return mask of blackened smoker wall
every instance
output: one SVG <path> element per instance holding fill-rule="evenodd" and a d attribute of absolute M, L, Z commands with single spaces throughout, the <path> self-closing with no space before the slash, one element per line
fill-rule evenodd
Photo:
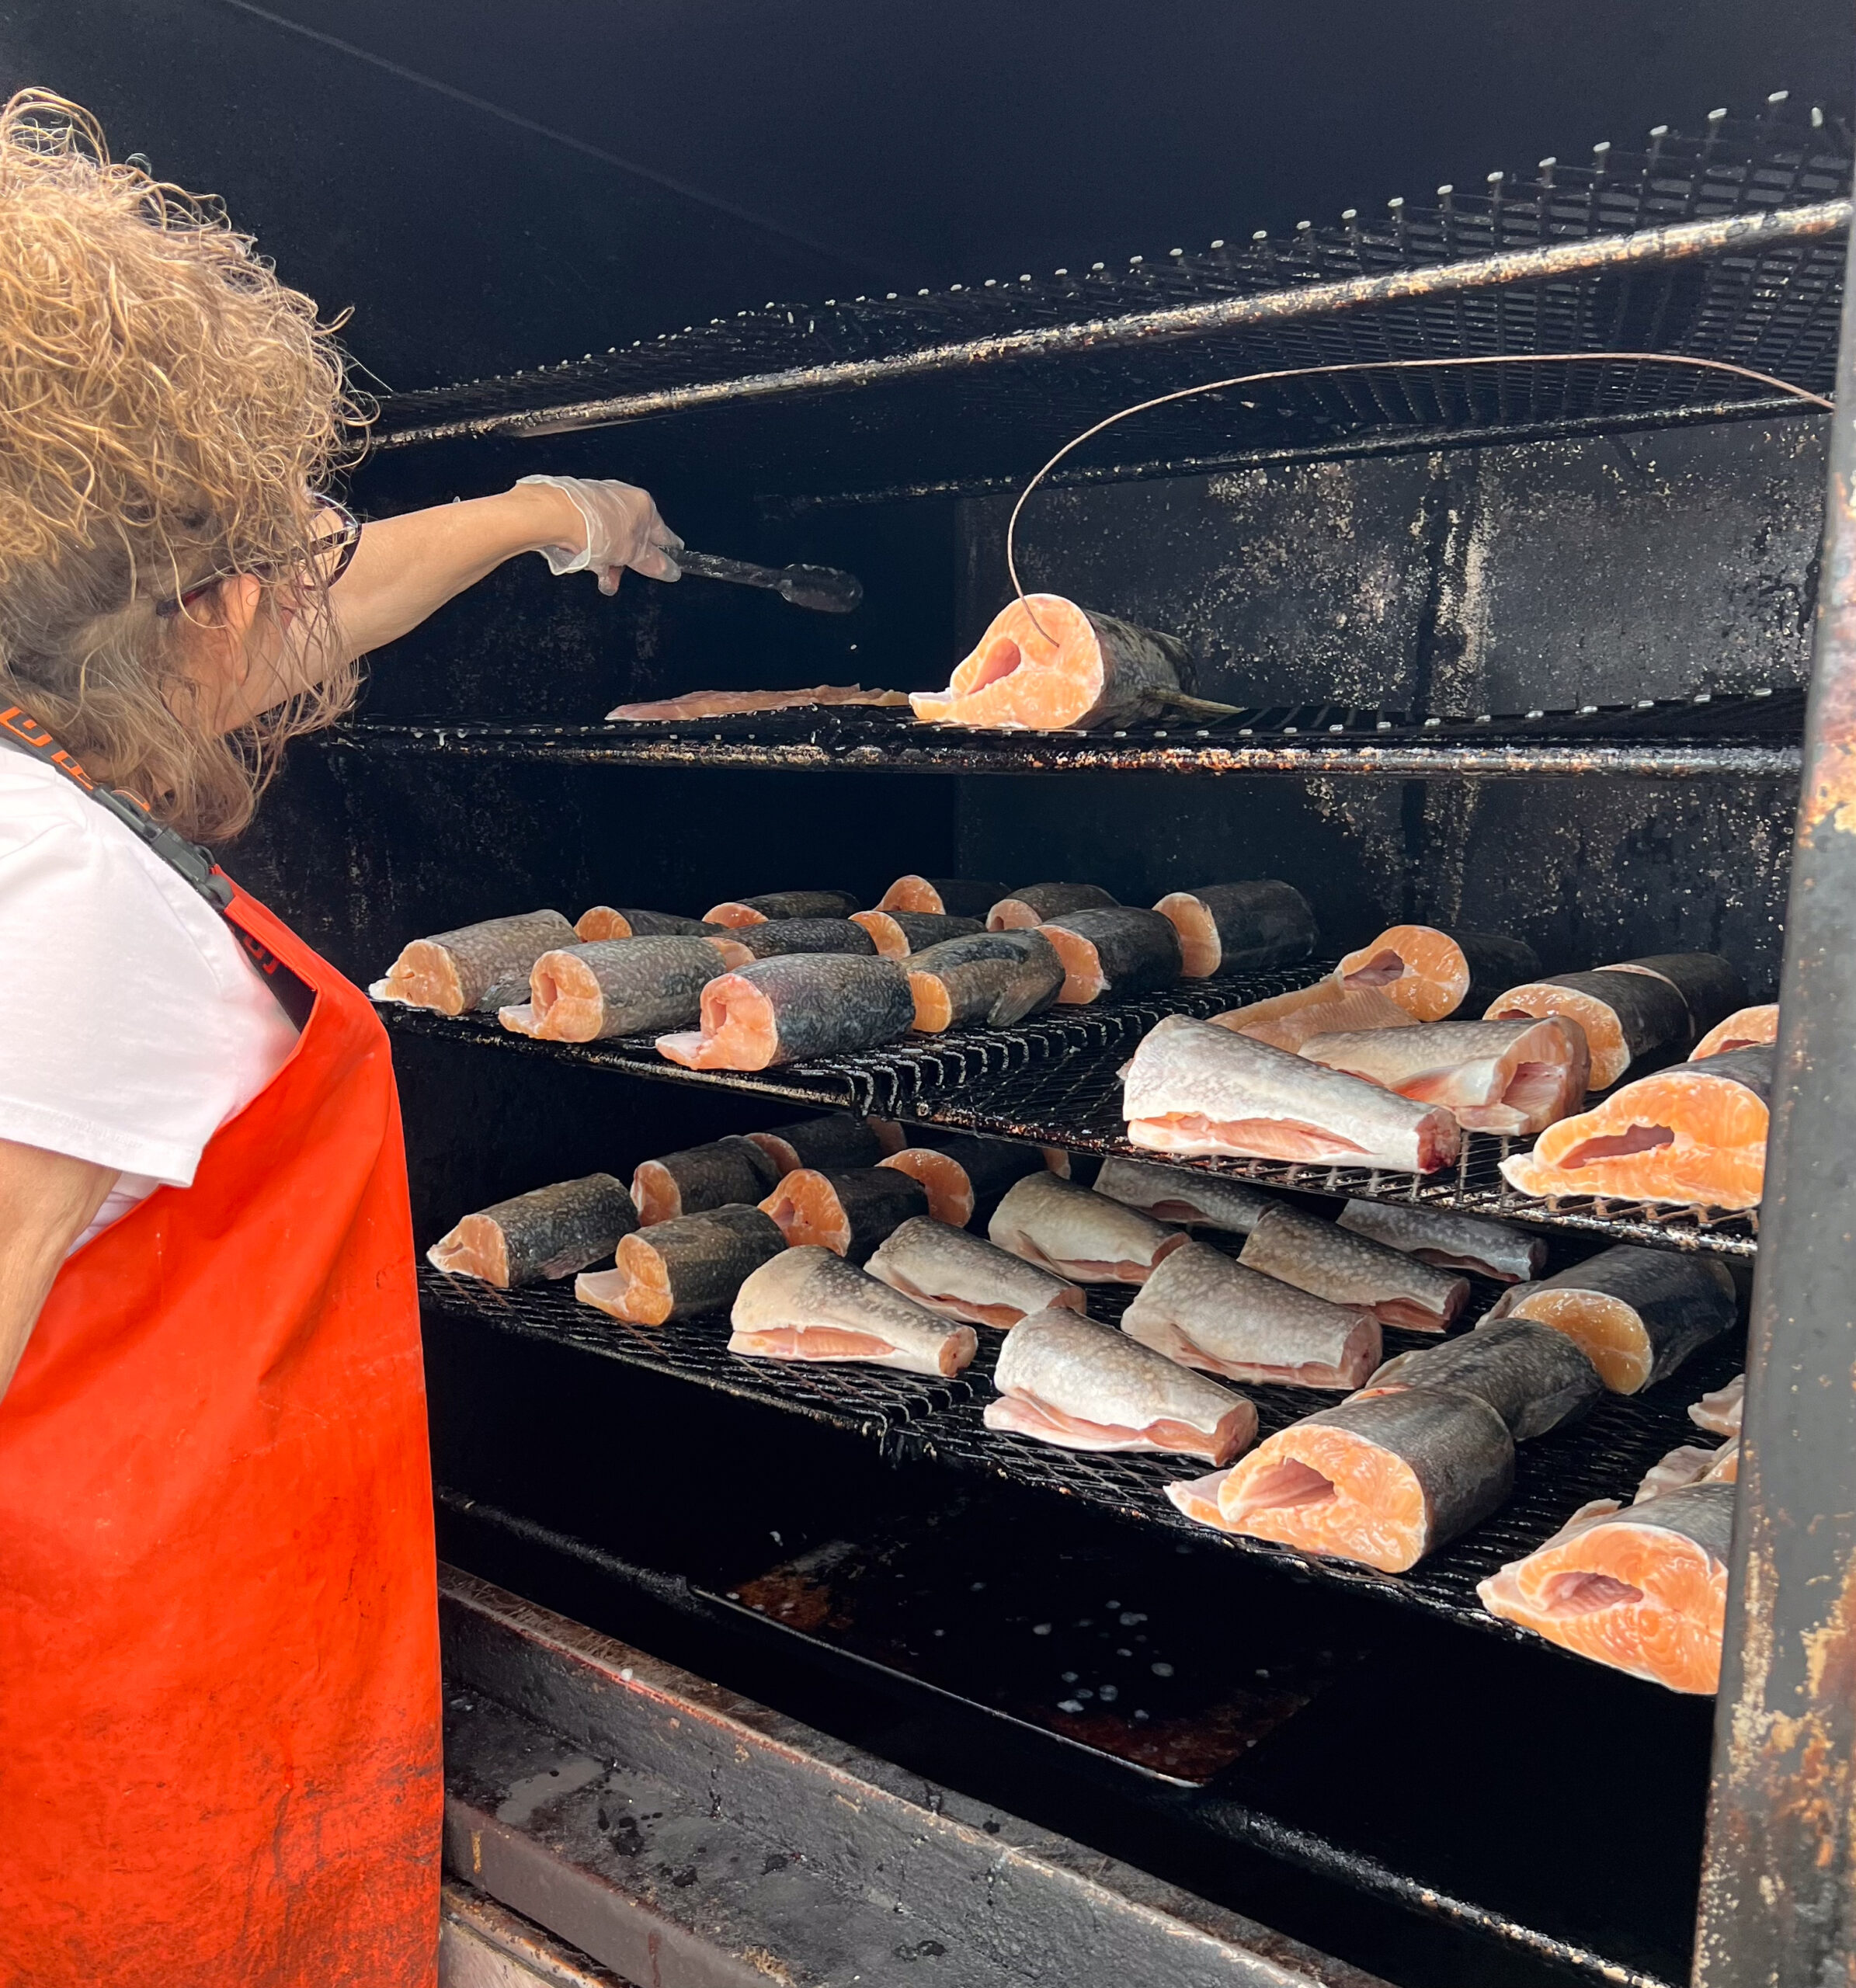
<path fill-rule="evenodd" d="M 1816 416 L 1243 470 L 1211 475 L 1039 492 L 1025 509 L 1017 553 L 1024 582 L 1189 638 L 1202 660 L 1201 693 L 1241 705 L 1332 701 L 1465 717 L 1797 685 L 1807 679 L 1825 474 L 1825 425 Z M 1759 997 L 1775 992 L 1795 784 L 1769 780 L 1308 780 L 1107 775 L 1053 780 L 964 780 L 956 818 L 966 874 L 1084 878 L 1143 904 L 1166 889 L 1227 878 L 1277 874 L 1309 891 L 1333 940 L 1357 944 L 1382 923 L 1406 919 L 1510 932 L 1532 943 L 1552 971 L 1661 950 L 1719 949 L 1739 961 Z M 1009 594 L 1003 554 L 1007 498 L 961 505 L 959 639 L 968 647 Z"/>

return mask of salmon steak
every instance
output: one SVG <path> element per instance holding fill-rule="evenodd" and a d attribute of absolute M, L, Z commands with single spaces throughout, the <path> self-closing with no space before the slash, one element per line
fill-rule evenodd
<path fill-rule="evenodd" d="M 1571 1652 L 1681 1693 L 1708 1694 L 1718 1690 L 1726 1610 L 1728 1560 L 1736 1493 L 1732 1485 L 1714 1483 L 1689 1486 L 1625 1508 L 1605 1500 L 1580 1508 L 1562 1530 L 1530 1554 L 1479 1584 L 1478 1596 L 1489 1614 L 1521 1625 Z"/>
<path fill-rule="evenodd" d="M 699 690 L 669 699 L 618 705 L 607 714 L 607 721 L 669 721 L 764 713 L 811 707 L 902 707 L 909 702 L 907 693 L 853 686 L 823 686 L 781 691 Z"/>
<path fill-rule="evenodd" d="M 1284 1203 L 1265 1212 L 1252 1229 L 1239 1260 L 1256 1270 L 1338 1305 L 1364 1307 L 1383 1323 L 1419 1331 L 1441 1332 L 1461 1313 L 1471 1295 L 1467 1280 Z"/>
<path fill-rule="evenodd" d="M 1270 1437 L 1223 1476 L 1215 1493 L 1220 1526 L 1231 1532 L 1394 1573 L 1404 1572 L 1499 1509 L 1513 1489 L 1514 1443 L 1501 1416 L 1482 1398 L 1465 1392 L 1416 1387 L 1357 1395 L 1304 1418 Z M 1194 1487 L 1202 1505 L 1204 1487 Z"/>
<path fill-rule="evenodd" d="M 544 910 L 487 921 L 415 940 L 404 948 L 384 978 L 369 989 L 372 997 L 425 1008 L 451 1016 L 503 1003 L 501 996 L 526 985 L 532 965 L 545 951 L 577 944 L 575 927 L 558 911 Z"/>
<path fill-rule="evenodd" d="M 1093 1190 L 1163 1222 L 1247 1235 L 1264 1211 L 1277 1204 L 1277 1197 L 1239 1181 L 1230 1180 L 1200 1170 L 1111 1156 L 1104 1160 L 1093 1184 Z"/>
<path fill-rule="evenodd" d="M 905 964 L 917 1031 L 937 1034 L 960 1027 L 1008 1027 L 1049 1007 L 1058 999 L 1066 978 L 1064 964 L 1047 937 L 1034 928 L 978 933 L 943 942 L 909 958 Z"/>
<path fill-rule="evenodd" d="M 1369 989 L 1349 989 L 1331 978 L 1311 986 L 1230 1010 L 1210 1019 L 1217 1025 L 1276 1048 L 1295 1053 L 1307 1039 L 1317 1034 L 1416 1027 L 1416 1018 L 1381 992 Z"/>
<path fill-rule="evenodd" d="M 701 992 L 699 1030 L 659 1036 L 655 1046 L 666 1059 L 693 1069 L 759 1070 L 778 1064 L 874 1048 L 908 1032 L 915 1013 L 908 978 L 898 964 L 878 958 L 801 953 L 763 960 L 710 982 Z"/>
<path fill-rule="evenodd" d="M 920 1183 L 929 1195 L 929 1213 L 939 1222 L 964 1229 L 982 1204 L 994 1201 L 1020 1178 L 1048 1171 L 1040 1149 L 976 1135 L 953 1135 L 935 1138 L 932 1143 L 914 1144 L 878 1163 L 881 1166 L 904 1173 Z"/>
<path fill-rule="evenodd" d="M 498 1017 L 504 1028 L 540 1040 L 582 1042 L 688 1027 L 697 1021 L 702 988 L 727 969 L 717 944 L 703 937 L 657 937 L 599 940 L 544 952 L 530 970 L 528 1001 L 501 1007 Z"/>
<path fill-rule="evenodd" d="M 1622 1078 L 1634 1061 L 1659 1051 L 1679 1046 L 1691 1039 L 1687 1005 L 1669 981 L 1654 975 L 1601 969 L 1545 977 L 1510 986 L 1488 1004 L 1485 1020 L 1511 1020 L 1559 1016 L 1577 1025 L 1586 1038 L 1590 1061 L 1590 1083 L 1594 1090 L 1606 1090 Z"/>
<path fill-rule="evenodd" d="M 1010 887 L 999 883 L 962 879 L 930 879 L 911 873 L 897 879 L 884 893 L 875 909 L 881 911 L 971 917 L 984 923 L 992 906 L 1008 895 Z"/>
<path fill-rule="evenodd" d="M 1505 1292 L 1484 1322 L 1514 1316 L 1532 1319 L 1568 1335 L 1586 1352 L 1613 1393 L 1635 1394 L 1673 1374 L 1696 1348 L 1731 1328 L 1738 1314 L 1733 1275 L 1719 1260 L 1631 1245 L 1617 1245 L 1555 1276 Z"/>
<path fill-rule="evenodd" d="M 1531 1441 L 1588 1413 L 1607 1392 L 1597 1368 L 1578 1343 L 1550 1327 L 1528 1319 L 1507 1318 L 1393 1358 L 1370 1375 L 1361 1392 L 1384 1392 L 1411 1387 L 1467 1392 L 1488 1402 L 1503 1421 L 1517 1443 Z"/>
<path fill-rule="evenodd" d="M 718 904 L 705 914 L 704 921 L 733 929 L 776 919 L 843 919 L 861 907 L 856 896 L 840 890 L 779 891 Z"/>
<path fill-rule="evenodd" d="M 1576 1024 L 1556 1016 L 1534 1021 L 1442 1020 L 1404 1029 L 1318 1034 L 1303 1041 L 1298 1052 L 1302 1057 L 1383 1085 L 1404 1097 L 1448 1109 L 1463 1129 L 1510 1136 L 1534 1134 L 1580 1108 L 1587 1093 L 1590 1062 L 1583 1034 Z"/>
<path fill-rule="evenodd" d="M 1020 887 L 996 901 L 987 911 L 986 923 L 989 931 L 1002 932 L 1031 928 L 1077 911 L 1114 907 L 1118 902 L 1103 887 L 1088 884 L 1051 882 Z"/>
<path fill-rule="evenodd" d="M 1045 921 L 1035 928 L 1049 940 L 1065 968 L 1065 978 L 1057 1000 L 1065 1005 L 1086 1005 L 1107 995 L 1118 999 L 1133 999 L 1175 985 L 1181 976 L 1180 946 L 1173 922 L 1157 912 L 1119 905 L 1076 911 Z"/>
<path fill-rule="evenodd" d="M 1398 925 L 1387 929 L 1367 946 L 1343 957 L 1334 976 L 1343 988 L 1380 991 L 1420 1022 L 1435 1022 L 1451 1015 L 1468 1002 L 1484 1002 L 1501 990 L 1540 972 L 1539 958 L 1527 944 L 1497 934 L 1467 931 L 1448 931 L 1421 925 Z"/>
<path fill-rule="evenodd" d="M 1215 1465 L 1228 1464 L 1254 1440 L 1258 1420 L 1253 1405 L 1243 1396 L 1201 1375 L 1194 1373 L 1113 1329 L 1062 1311 L 1044 1311 L 1027 1318 L 1007 1334 L 994 1372 L 999 1395 L 984 1410 L 985 1426 L 1069 1449 L 1103 1452 L 1149 1451 L 1201 1457 Z"/>
<path fill-rule="evenodd" d="M 1249 1268 L 1207 1244 L 1193 1240 L 1173 1252 L 1156 1267 L 1121 1319 L 1121 1331 L 1178 1364 L 1239 1382 L 1287 1384 L 1318 1388 L 1355 1389 L 1379 1365 L 1382 1350 L 1381 1327 L 1371 1310 L 1335 1305 Z"/>
<path fill-rule="evenodd" d="M 1086 1298 L 1081 1288 L 1016 1256 L 978 1236 L 929 1218 L 915 1217 L 902 1223 L 881 1242 L 865 1266 L 872 1275 L 930 1310 L 978 1326 L 1010 1331 L 1028 1315 L 1054 1308 L 1083 1314 Z"/>
<path fill-rule="evenodd" d="M 1725 1437 L 1737 1437 L 1741 1431 L 1746 1375 L 1743 1373 L 1736 1376 L 1720 1389 L 1707 1394 L 1688 1407 L 1689 1419 L 1705 1430 Z"/>
<path fill-rule="evenodd" d="M 894 1149 L 871 1120 L 846 1111 L 828 1114 L 744 1135 L 773 1162 L 776 1178 L 799 1167 L 831 1169 L 872 1166 Z"/>
<path fill-rule="evenodd" d="M 757 960 L 794 954 L 831 954 L 875 957 L 878 950 L 871 933 L 847 917 L 774 919 L 723 930 L 716 941 L 729 968 L 739 968 Z"/>
<path fill-rule="evenodd" d="M 685 1215 L 626 1236 L 618 1243 L 614 1270 L 582 1273 L 575 1281 L 577 1300 L 625 1322 L 649 1327 L 730 1306 L 747 1276 L 788 1246 L 777 1224 L 756 1207 L 735 1204 Z"/>
<path fill-rule="evenodd" d="M 1338 1220 L 1340 1226 L 1435 1266 L 1510 1284 L 1537 1277 L 1547 1258 L 1545 1240 L 1507 1223 L 1449 1211 L 1397 1204 L 1349 1200 Z"/>
<path fill-rule="evenodd" d="M 1548 1128 L 1530 1152 L 1511 1156 L 1500 1163 L 1504 1178 L 1521 1192 L 1548 1198 L 1587 1194 L 1730 1211 L 1756 1208 L 1763 1194 L 1774 1049 L 1764 1046 L 1719 1053 L 1701 1062 L 1677 1065 L 1625 1085 L 1590 1110 Z"/>
<path fill-rule="evenodd" d="M 743 1356 L 784 1361 L 868 1364 L 937 1377 L 951 1377 L 970 1364 L 978 1349 L 978 1336 L 972 1326 L 940 1315 L 915 1302 L 826 1248 L 810 1246 L 785 1249 L 746 1277 L 733 1302 L 728 1350 Z"/>
<path fill-rule="evenodd" d="M 641 1163 L 634 1170 L 631 1190 L 641 1226 L 648 1228 L 684 1216 L 732 1204 L 758 1202 L 779 1178 L 777 1163 L 750 1139 L 734 1135 Z"/>
<path fill-rule="evenodd" d="M 1055 731 L 1124 723 L 1176 707 L 1190 669 L 1190 652 L 1183 641 L 1082 608 L 1060 596 L 1038 593 L 1013 601 L 995 617 L 971 654 L 957 666 L 947 690 L 912 694 L 909 700 L 917 721 L 982 729 Z"/>
<path fill-rule="evenodd" d="M 1649 1468 L 1639 1483 L 1633 1502 L 1640 1504 L 1654 1498 L 1698 1483 L 1733 1483 L 1737 1482 L 1740 1441 L 1736 1437 L 1715 1449 L 1685 1444 L 1672 1449 Z"/>
<path fill-rule="evenodd" d="M 1691 1054 L 1689 1061 L 1699 1062 L 1722 1053 L 1774 1044 L 1779 1012 L 1776 1003 L 1740 1008 L 1707 1030 Z"/>
<path fill-rule="evenodd" d="M 1126 1069 L 1123 1108 L 1131 1144 L 1159 1152 L 1317 1162 L 1430 1173 L 1455 1162 L 1462 1136 L 1455 1118 L 1444 1108 L 1409 1100 L 1379 1086 L 1213 1024 L 1173 1015 L 1143 1037 Z"/>
<path fill-rule="evenodd" d="M 638 1227 L 638 1213 L 623 1183 L 610 1175 L 597 1173 L 530 1191 L 466 1217 L 426 1253 L 433 1267 L 450 1275 L 474 1277 L 501 1289 L 565 1277 L 612 1254 L 621 1238 Z"/>
<path fill-rule="evenodd" d="M 1212 885 L 1164 895 L 1152 908 L 1174 924 L 1180 943 L 1183 975 L 1201 978 L 1218 974 L 1264 971 L 1300 962 L 1313 955 L 1319 935 L 1313 911 L 1303 895 L 1285 881 L 1263 879 L 1232 884 Z"/>
<path fill-rule="evenodd" d="M 1047 1171 L 1028 1175 L 1014 1184 L 1002 1198 L 989 1224 L 989 1237 L 998 1246 L 1067 1281 L 1079 1284 L 1142 1283 L 1167 1253 L 1185 1243 L 1186 1237 L 1136 1211 Z"/>
<path fill-rule="evenodd" d="M 850 922 L 865 930 L 881 957 L 901 960 L 943 942 L 985 932 L 983 917 L 884 911 L 853 912 Z"/>
<path fill-rule="evenodd" d="M 786 1174 L 759 1204 L 760 1209 L 776 1222 L 791 1248 L 819 1245 L 858 1265 L 865 1262 L 880 1242 L 905 1221 L 929 1214 L 930 1201 L 926 1189 L 909 1176 L 881 1166 L 830 1172 L 802 1168 Z"/>
<path fill-rule="evenodd" d="M 576 922 L 575 930 L 582 943 L 634 937 L 712 937 L 725 933 L 726 929 L 697 919 L 635 908 L 618 909 L 603 905 L 589 907 Z"/>

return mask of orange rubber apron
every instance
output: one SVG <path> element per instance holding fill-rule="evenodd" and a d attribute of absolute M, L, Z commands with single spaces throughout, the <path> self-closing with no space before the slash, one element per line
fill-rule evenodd
<path fill-rule="evenodd" d="M 161 1189 L 66 1263 L 0 1409 L 0 1985 L 23 1988 L 431 1988 L 436 1970 L 441 1788 L 434 1558 L 422 1379 L 401 1124 L 387 1039 L 365 998 L 258 904 L 238 895 L 228 918 L 307 982 L 316 1001 L 294 1054 L 265 1091 L 212 1138 L 189 1190 Z"/>

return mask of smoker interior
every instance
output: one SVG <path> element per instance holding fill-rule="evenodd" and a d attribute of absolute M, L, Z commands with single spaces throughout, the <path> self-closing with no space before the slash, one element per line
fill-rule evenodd
<path fill-rule="evenodd" d="M 690 544 L 769 562 L 811 560 L 859 573 L 866 605 L 829 618 L 725 586 L 627 583 L 615 604 L 519 561 L 379 658 L 356 718 L 298 749 L 232 867 L 358 981 L 374 979 L 408 937 L 540 905 L 645 904 L 685 912 L 765 889 L 842 885 L 871 902 L 898 874 L 1093 879 L 1131 904 L 1216 877 L 1281 875 L 1311 897 L 1329 958 L 1399 919 L 1500 930 L 1531 942 L 1548 971 L 1680 948 L 1727 953 L 1759 1001 L 1775 994 L 1825 483 L 1826 417 L 1747 384 L 1642 365 L 1384 374 L 1194 401 L 1122 428 L 1027 506 L 1017 541 L 1025 579 L 1192 639 L 1201 695 L 1242 707 L 1238 718 L 1048 740 L 914 732 L 885 714 L 606 726 L 611 704 L 703 687 L 939 685 L 1008 594 L 1001 544 L 1011 488 L 1079 426 L 1144 391 L 1317 358 L 1648 346 L 1738 360 L 1823 390 L 1834 353 L 1844 214 L 1793 227 L 1848 189 L 1840 134 L 1778 109 L 1423 213 L 1107 273 L 748 316 L 566 368 L 391 402 L 353 495 L 374 514 L 491 488 L 534 468 L 646 481 Z M 1740 1335 L 1574 1434 L 1530 1445 L 1514 1506 L 1402 1581 L 1195 1536 L 1165 1503 L 1152 1461 L 1074 1458 L 979 1432 L 985 1378 L 758 1369 L 726 1354 L 719 1319 L 648 1336 L 600 1322 L 559 1288 L 501 1295 L 424 1281 L 442 1550 L 466 1568 L 1405 1983 L 1671 1983 L 1687 1978 L 1712 1709 L 1528 1642 L 1474 1611 L 1473 1580 L 1684 1438 L 1684 1406 L 1738 1366 Z M 1112 1069 L 1155 1013 L 1229 1006 L 1220 989 L 1013 1032 L 730 1079 L 671 1071 L 641 1044 L 523 1045 L 483 1024 L 390 1013 L 422 1249 L 466 1211 L 530 1187 L 842 1103 L 1101 1153 L 1118 1145 Z M 1316 286 L 1760 214 L 1775 233 L 1725 235 L 1689 255 L 1308 310 Z M 1712 1252 L 1747 1277 L 1758 1229 L 1586 1204 L 1546 1225 L 1561 1263 L 1625 1238 Z M 1503 1207 L 1493 1141 L 1475 1141 L 1458 1176 L 1433 1184 L 1319 1169 L 1233 1168 L 1322 1198 L 1347 1191 Z M 1134 340 L 1113 323 L 1175 306 L 1278 297 L 1278 318 Z M 1267 1427 L 1307 1406 L 1292 1390 L 1260 1390 Z M 1066 347 L 1025 335 L 1101 323 L 1111 332 Z M 900 363 L 964 340 L 961 370 Z"/>

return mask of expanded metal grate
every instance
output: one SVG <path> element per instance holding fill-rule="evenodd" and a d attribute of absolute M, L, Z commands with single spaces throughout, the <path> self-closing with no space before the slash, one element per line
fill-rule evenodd
<path fill-rule="evenodd" d="M 916 725 L 906 711 L 809 708 L 747 717 L 582 725 L 351 721 L 324 735 L 329 746 L 370 753 L 543 760 L 557 763 L 903 770 L 1008 773 L 1118 770 L 1417 777 L 1531 777 L 1607 773 L 1658 777 L 1796 777 L 1801 764 L 1803 692 L 1789 688 L 1586 707 L 1576 710 L 1430 718 L 1336 704 L 1247 708 L 1228 716 L 1040 735 Z"/>
<path fill-rule="evenodd" d="M 1532 174 L 1491 173 L 1425 206 L 1395 199 L 1380 215 L 1348 210 L 1336 227 L 1298 226 L 1291 236 L 1132 259 L 1124 270 L 1097 267 L 954 287 L 942 294 L 766 306 L 558 367 L 388 399 L 376 434 L 382 447 L 453 435 L 547 433 L 662 414 L 805 398 L 819 440 L 807 474 L 857 475 L 887 460 L 928 461 L 983 474 L 1037 427 L 1078 428 L 1117 401 L 1197 379 L 1276 367 L 1458 354 L 1646 348 L 1742 363 L 1821 391 L 1829 385 L 1835 349 L 1850 162 L 1847 137 L 1778 98 L 1752 122 L 1713 116 L 1690 136 L 1660 127 L 1640 151 L 1600 144 L 1585 164 L 1546 161 Z M 1256 443 L 1370 431 L 1395 425 L 1504 426 L 1733 401 L 1759 389 L 1660 367 L 1619 363 L 1573 368 L 1506 367 L 1475 374 L 1382 374 L 1277 384 L 1229 412 L 1227 437 Z M 1145 424 L 1149 447 L 1204 447 L 1208 419 L 1202 412 Z M 825 397 L 843 388 L 882 388 L 888 408 L 860 413 L 867 450 Z M 881 445 L 891 422 L 939 443 L 931 455 L 899 456 Z M 749 473 L 781 462 L 773 450 L 742 459 Z"/>
<path fill-rule="evenodd" d="M 978 1357 L 966 1373 L 947 1382 L 874 1367 L 754 1361 L 727 1352 L 728 1322 L 718 1315 L 654 1329 L 627 1327 L 576 1303 L 567 1284 L 506 1292 L 427 1270 L 420 1281 L 428 1313 L 469 1317 L 503 1329 L 631 1364 L 850 1431 L 879 1443 L 890 1456 L 983 1472 L 1023 1486 L 1062 1495 L 1178 1535 L 1276 1559 L 1308 1575 L 1359 1587 L 1436 1615 L 1525 1639 L 1483 1611 L 1474 1594 L 1477 1582 L 1541 1543 L 1583 1503 L 1607 1496 L 1628 1502 L 1644 1473 L 1673 1447 L 1708 1441 L 1687 1418 L 1687 1405 L 1726 1382 L 1743 1364 L 1743 1336 L 1737 1331 L 1694 1357 L 1676 1375 L 1635 1397 L 1608 1396 L 1581 1423 L 1520 1447 L 1514 1493 L 1499 1513 L 1404 1576 L 1389 1576 L 1261 1541 L 1226 1537 L 1186 1519 L 1165 1496 L 1167 1482 L 1204 1473 L 1201 1460 L 1074 1452 L 983 1427 L 1001 1336 L 984 1332 Z M 1339 1399 L 1333 1392 L 1260 1385 L 1243 1389 L 1258 1408 L 1260 1440 Z M 1135 1295 L 1126 1288 L 1093 1286 L 1087 1295 L 1091 1316 L 1116 1322 Z M 1434 1336 L 1388 1329 L 1387 1355 L 1436 1343 Z M 1499 1288 L 1476 1279 L 1472 1318 L 1493 1303 Z"/>

